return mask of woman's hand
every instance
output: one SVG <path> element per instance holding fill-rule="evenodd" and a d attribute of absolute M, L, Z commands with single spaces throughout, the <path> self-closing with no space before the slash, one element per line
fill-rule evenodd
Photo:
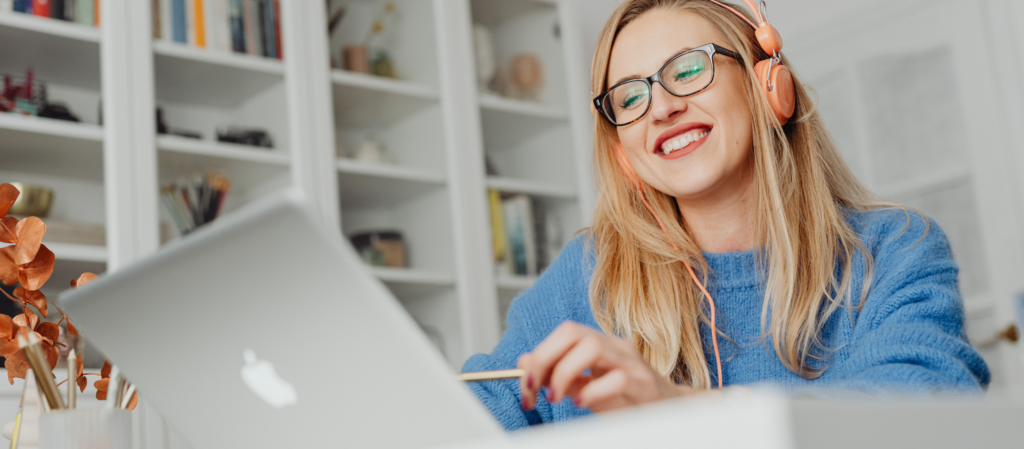
<path fill-rule="evenodd" d="M 537 395 L 541 387 L 548 387 L 548 401 L 553 404 L 561 401 L 566 397 L 571 397 L 576 405 L 600 412 L 694 393 L 698 391 L 683 385 L 678 385 L 654 371 L 635 349 L 624 340 L 609 336 L 581 324 L 566 322 L 561 325 L 532 351 L 521 356 L 518 361 L 518 367 L 526 371 L 521 379 L 522 405 L 523 410 L 532 410 L 536 405 Z M 589 369 L 589 376 L 583 373 Z"/>

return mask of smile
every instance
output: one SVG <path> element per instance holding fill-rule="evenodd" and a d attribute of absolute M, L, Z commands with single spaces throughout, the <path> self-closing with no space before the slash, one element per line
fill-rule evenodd
<path fill-rule="evenodd" d="M 663 158 L 670 159 L 675 159 L 686 155 L 694 151 L 705 141 L 710 133 L 712 128 L 708 125 L 696 123 L 679 125 L 663 133 L 658 139 L 654 151 L 655 154 Z"/>

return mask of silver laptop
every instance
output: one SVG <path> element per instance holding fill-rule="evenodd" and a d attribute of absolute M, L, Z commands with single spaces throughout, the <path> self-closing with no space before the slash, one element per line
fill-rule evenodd
<path fill-rule="evenodd" d="M 337 235 L 331 235 L 311 217 L 300 194 L 290 191 L 239 210 L 141 262 L 62 295 L 60 300 L 82 334 L 103 351 L 194 448 L 256 447 L 424 447 L 501 435 L 503 430 L 471 392 L 455 378 L 455 373 L 381 282 L 372 277 L 352 248 Z"/>

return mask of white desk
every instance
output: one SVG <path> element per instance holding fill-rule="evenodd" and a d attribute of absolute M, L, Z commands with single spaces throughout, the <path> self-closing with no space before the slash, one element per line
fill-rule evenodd
<path fill-rule="evenodd" d="M 753 394 L 743 397 L 707 398 L 671 401 L 576 421 L 518 432 L 506 440 L 481 441 L 449 447 L 444 449 L 484 449 L 545 448 L 619 449 L 683 447 L 690 448 L 784 449 L 909 448 L 999 448 L 1024 447 L 1024 398 L 997 398 L 923 401 L 859 402 L 826 402 L 814 400 L 791 400 L 772 395 Z"/>

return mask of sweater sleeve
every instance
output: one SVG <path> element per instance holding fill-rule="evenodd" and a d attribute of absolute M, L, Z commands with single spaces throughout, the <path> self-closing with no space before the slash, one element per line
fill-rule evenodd
<path fill-rule="evenodd" d="M 964 328 L 964 309 L 958 285 L 958 269 L 945 234 L 935 222 L 911 211 L 909 218 L 900 210 L 877 211 L 879 219 L 871 223 L 864 242 L 874 255 L 874 269 L 868 295 L 857 318 L 848 359 L 841 366 L 836 388 L 870 393 L 895 392 L 918 394 L 942 392 L 980 392 L 989 384 L 990 373 L 983 359 L 967 340 Z"/>
<path fill-rule="evenodd" d="M 570 304 L 586 300 L 588 278 L 583 268 L 585 250 L 582 236 L 568 243 L 556 259 L 532 286 L 512 301 L 507 317 L 507 329 L 498 344 L 490 354 L 477 354 L 468 359 L 462 368 L 462 372 L 508 369 L 516 368 L 519 356 L 531 350 L 561 323 L 568 320 L 586 321 L 569 312 Z M 518 380 L 474 382 L 469 386 L 507 431 L 555 420 L 552 406 L 542 396 L 538 399 L 536 408 L 529 412 L 523 411 L 520 406 L 521 394 Z"/>

